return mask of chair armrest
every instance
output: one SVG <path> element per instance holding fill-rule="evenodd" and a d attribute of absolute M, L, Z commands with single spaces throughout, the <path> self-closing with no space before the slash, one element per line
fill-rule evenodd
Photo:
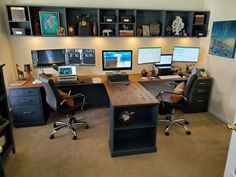
<path fill-rule="evenodd" d="M 183 97 L 184 100 L 187 101 L 187 98 L 182 94 L 177 93 L 173 91 L 165 90 L 161 91 L 156 97 L 156 98 L 160 97 L 162 100 L 163 101 L 162 95 L 166 93 L 171 94 L 173 94 Z"/>
<path fill-rule="evenodd" d="M 82 100 L 82 104 L 81 109 L 82 111 L 85 103 L 85 95 L 81 93 L 76 93 L 78 94 L 71 95 L 67 98 L 63 99 L 60 104 L 61 105 L 63 105 L 63 103 L 70 99 L 74 99 L 73 100 L 77 98 L 81 98 Z"/>
<path fill-rule="evenodd" d="M 71 89 L 68 87 L 64 87 L 66 88 L 60 88 L 61 91 L 66 92 L 69 96 L 71 93 Z"/>

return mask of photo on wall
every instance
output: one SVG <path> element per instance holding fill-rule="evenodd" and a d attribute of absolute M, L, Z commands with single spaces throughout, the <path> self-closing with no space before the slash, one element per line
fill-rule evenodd
<path fill-rule="evenodd" d="M 218 56 L 230 58 L 234 58 L 235 54 L 236 40 L 236 32 L 235 34 L 236 28 L 236 21 L 217 21 L 219 22 L 214 22 L 213 25 L 211 37 L 209 52 L 209 54 Z"/>

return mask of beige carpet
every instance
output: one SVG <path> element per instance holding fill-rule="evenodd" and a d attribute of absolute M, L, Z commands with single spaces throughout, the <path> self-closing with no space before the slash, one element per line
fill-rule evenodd
<path fill-rule="evenodd" d="M 15 142 L 16 146 L 16 154 L 10 154 L 5 163 L 5 170 L 7 177 L 222 177 L 224 169 L 230 137 L 230 131 L 226 129 L 226 125 L 207 113 L 189 114 L 184 116 L 191 123 L 189 127 L 192 132 L 192 136 L 187 136 L 182 128 L 178 127 L 171 128 L 170 137 L 166 137 L 163 132 L 165 126 L 162 122 L 158 125 L 157 144 L 158 152 L 152 153 L 126 156 L 111 158 L 108 145 L 109 133 L 109 109 L 93 109 L 82 112 L 83 117 L 87 120 L 90 125 L 90 129 L 86 130 L 81 128 L 79 129 L 78 140 L 74 141 L 71 134 L 68 129 L 59 132 L 54 140 L 49 140 L 48 137 L 52 129 L 52 122 L 59 118 L 53 114 L 47 125 L 36 127 L 20 128 L 14 129 Z"/>

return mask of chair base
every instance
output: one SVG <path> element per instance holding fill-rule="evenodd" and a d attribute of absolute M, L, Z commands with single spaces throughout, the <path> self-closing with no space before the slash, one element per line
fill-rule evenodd
<path fill-rule="evenodd" d="M 165 118 L 166 116 L 166 120 L 158 120 L 161 122 L 166 122 L 167 124 L 166 128 L 165 129 L 165 135 L 167 136 L 169 135 L 169 131 L 172 126 L 175 125 L 176 125 L 185 129 L 186 130 L 186 134 L 189 135 L 191 135 L 191 132 L 186 125 L 187 125 L 190 123 L 184 119 L 174 119 L 174 116 L 170 114 L 171 115 L 166 115 Z"/>
<path fill-rule="evenodd" d="M 60 130 L 60 129 L 65 128 L 69 128 L 71 131 L 73 135 L 72 139 L 75 140 L 77 139 L 77 132 L 75 128 L 72 126 L 77 125 L 81 125 L 85 126 L 85 129 L 88 129 L 89 127 L 87 122 L 80 120 L 76 119 L 73 115 L 72 117 L 66 116 L 68 117 L 67 122 L 63 121 L 59 121 L 55 122 L 53 126 L 54 128 L 53 132 L 51 133 L 49 137 L 50 139 L 54 139 L 54 134 Z"/>

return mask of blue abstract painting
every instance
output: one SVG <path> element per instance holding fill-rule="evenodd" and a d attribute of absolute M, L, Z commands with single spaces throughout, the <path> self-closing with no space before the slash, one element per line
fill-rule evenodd
<path fill-rule="evenodd" d="M 230 58 L 234 58 L 235 54 L 236 38 L 236 21 L 221 21 L 217 22 L 214 22 L 213 25 L 211 37 L 209 52 L 209 54 L 225 57 Z"/>

